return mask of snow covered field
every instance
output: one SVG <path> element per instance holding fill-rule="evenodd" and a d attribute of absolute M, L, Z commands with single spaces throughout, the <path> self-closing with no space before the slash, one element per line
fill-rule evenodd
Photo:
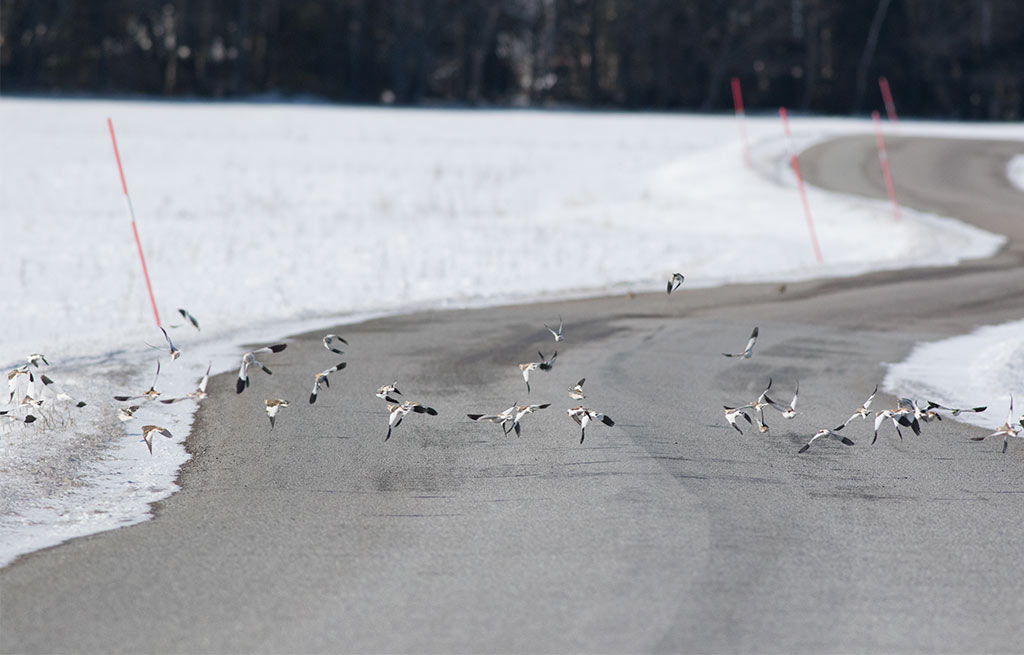
<path fill-rule="evenodd" d="M 242 344 L 273 341 L 292 333 L 376 315 L 434 307 L 477 306 L 519 300 L 661 290 L 672 271 L 684 272 L 689 286 L 858 274 L 870 270 L 946 264 L 995 252 L 1003 239 L 956 221 L 904 210 L 901 222 L 893 223 L 888 204 L 810 190 L 809 199 L 826 264 L 816 265 L 776 116 L 747 119 L 755 166 L 744 168 L 736 123 L 731 116 L 549 112 L 374 109 L 308 105 L 175 103 L 1 99 L 0 214 L 4 244 L 0 366 L 10 371 L 30 352 L 44 352 L 51 365 L 45 372 L 88 407 L 54 403 L 34 425 L 0 424 L 0 563 L 67 538 L 144 520 L 149 504 L 174 492 L 194 404 L 145 405 L 125 430 L 116 417 L 115 393 L 142 393 L 152 382 L 156 358 L 164 360 L 157 388 L 166 397 L 190 391 L 211 361 L 214 373 L 235 369 Z M 181 324 L 176 308 L 185 307 L 201 321 L 201 333 L 185 325 L 168 330 L 185 354 L 176 362 L 146 344 L 163 345 L 149 306 L 105 122 L 112 117 L 163 323 Z M 1024 140 L 1024 126 L 900 122 L 900 133 Z M 799 146 L 833 135 L 872 131 L 870 120 L 796 118 L 792 126 Z M 138 430 L 145 422 L 167 426 L 175 439 L 157 438 L 150 456 Z M 883 238 L 896 247 L 885 250 L 861 246 Z"/>

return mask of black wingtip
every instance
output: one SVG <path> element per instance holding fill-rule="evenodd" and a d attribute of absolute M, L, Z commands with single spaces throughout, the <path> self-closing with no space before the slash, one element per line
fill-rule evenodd
<path fill-rule="evenodd" d="M 805 452 L 809 449 L 810 445 L 811 444 L 807 444 L 805 445 L 799 449 L 798 454 L 801 454 Z"/>
<path fill-rule="evenodd" d="M 128 400 L 130 396 L 113 396 L 114 399 L 120 402 L 124 402 Z"/>
<path fill-rule="evenodd" d="M 263 365 L 262 369 L 266 374 L 271 375 L 273 374 L 271 370 L 268 367 L 264 366 Z"/>
<path fill-rule="evenodd" d="M 585 436 L 585 430 L 584 428 L 581 432 L 580 444 L 582 444 L 584 442 Z"/>
<path fill-rule="evenodd" d="M 841 440 L 841 442 L 845 445 L 850 446 L 854 445 L 854 442 L 850 439 L 849 438 L 844 436 Z"/>
<path fill-rule="evenodd" d="M 288 344 L 277 344 L 269 347 L 273 353 L 278 353 L 286 349 L 287 345 Z"/>
<path fill-rule="evenodd" d="M 309 398 L 309 404 L 313 404 L 316 402 L 317 396 L 316 394 L 311 394 Z"/>
<path fill-rule="evenodd" d="M 481 414 L 467 414 L 467 417 L 474 421 L 478 420 L 481 416 L 484 416 Z"/>
<path fill-rule="evenodd" d="M 615 422 L 609 417 L 605 416 L 602 420 L 603 423 L 608 426 L 614 426 Z"/>
<path fill-rule="evenodd" d="M 386 442 L 386 441 L 390 439 L 391 434 L 392 430 L 390 426 L 389 428 L 384 441 Z"/>
<path fill-rule="evenodd" d="M 241 394 L 246 387 L 246 380 L 239 378 L 236 382 L 236 393 Z"/>
<path fill-rule="evenodd" d="M 428 407 L 424 409 L 428 415 L 435 416 L 438 414 L 435 408 Z"/>

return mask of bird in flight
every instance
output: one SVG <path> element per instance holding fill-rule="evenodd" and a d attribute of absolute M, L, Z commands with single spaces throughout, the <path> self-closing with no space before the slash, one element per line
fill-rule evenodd
<path fill-rule="evenodd" d="M 544 355 L 538 351 L 541 362 L 532 362 L 519 364 L 529 395 L 530 391 L 529 375 L 531 371 L 536 370 L 550 371 L 553 366 L 554 361 L 557 356 L 556 350 L 550 359 L 546 359 Z"/>
<path fill-rule="evenodd" d="M 680 287 L 683 282 L 685 278 L 683 274 L 677 273 L 673 273 L 667 284 L 667 293 L 670 294 L 675 290 Z"/>
<path fill-rule="evenodd" d="M 969 408 L 954 408 L 946 407 L 932 401 L 927 401 L 926 411 L 936 409 L 948 411 L 955 417 L 964 412 L 980 413 L 986 410 L 988 406 L 984 406 Z"/>
<path fill-rule="evenodd" d="M 170 354 L 172 360 L 176 360 L 181 354 L 181 351 L 174 345 L 167 332 L 166 329 L 161 326 L 159 326 L 163 334 L 168 345 L 169 350 Z"/>
<path fill-rule="evenodd" d="M 198 331 L 200 331 L 199 321 L 189 312 L 185 309 L 180 308 L 177 310 L 180 315 Z"/>
<path fill-rule="evenodd" d="M 348 342 L 340 336 L 333 334 L 328 334 L 324 336 L 322 341 L 325 348 L 334 353 L 339 354 L 343 354 L 344 351 L 337 347 L 332 345 L 334 341 L 337 341 L 348 345 Z"/>
<path fill-rule="evenodd" d="M 862 419 L 866 420 L 871 413 L 869 410 L 871 404 L 877 393 L 878 388 L 877 383 L 874 389 L 866 401 L 858 408 L 854 411 L 853 415 L 842 424 L 832 430 L 838 430 L 849 424 L 850 422 L 859 417 Z"/>
<path fill-rule="evenodd" d="M 576 400 L 580 400 L 585 398 L 583 391 L 583 385 L 585 382 L 585 378 L 581 378 L 575 385 L 568 388 L 568 394 L 570 398 Z"/>
<path fill-rule="evenodd" d="M 826 429 L 822 429 L 816 432 L 811 438 L 809 442 L 802 447 L 798 452 L 799 455 L 807 451 L 814 442 L 816 440 L 823 437 L 829 437 L 838 440 L 845 445 L 850 446 L 854 445 L 853 441 L 847 437 L 838 433 L 838 431 L 841 427 L 834 430 Z"/>
<path fill-rule="evenodd" d="M 279 399 L 265 399 L 265 410 L 271 425 L 271 429 L 274 428 L 276 416 L 281 409 L 290 406 L 290 401 Z"/>
<path fill-rule="evenodd" d="M 581 432 L 580 443 L 582 444 L 585 438 L 585 431 L 587 426 L 593 421 L 600 422 L 608 426 L 614 426 L 615 422 L 609 416 L 581 406 L 567 410 L 568 416 L 581 426 Z"/>
<path fill-rule="evenodd" d="M 563 332 L 563 323 L 562 318 L 563 317 L 559 316 L 559 325 L 557 331 L 553 329 L 546 324 L 544 326 L 552 335 L 556 343 L 564 339 Z"/>
<path fill-rule="evenodd" d="M 208 398 L 207 389 L 212 362 L 211 362 L 195 390 L 187 392 L 185 396 L 174 398 L 159 401 L 164 404 L 170 404 L 190 399 L 198 401 Z"/>
<path fill-rule="evenodd" d="M 114 399 L 122 402 L 142 398 L 149 400 L 155 400 L 160 394 L 154 388 L 160 372 L 160 362 L 157 360 L 156 372 L 153 383 L 149 389 L 141 395 L 131 396 L 124 395 L 114 396 Z"/>
<path fill-rule="evenodd" d="M 117 415 L 119 420 L 123 422 L 127 422 L 135 418 L 134 414 L 140 407 L 140 405 L 131 405 L 133 406 L 119 408 Z"/>
<path fill-rule="evenodd" d="M 269 375 L 273 372 L 255 357 L 257 353 L 277 353 L 283 351 L 287 346 L 287 344 L 276 344 L 244 353 L 241 360 L 241 364 L 238 377 L 236 384 L 236 393 L 240 394 L 249 386 L 250 382 L 248 375 L 248 367 L 255 366 L 261 369 Z"/>
<path fill-rule="evenodd" d="M 476 414 L 467 414 L 467 417 L 475 421 L 482 420 L 500 424 L 504 434 L 507 434 L 509 430 L 506 426 L 515 420 L 515 416 L 517 412 L 518 405 L 515 402 L 513 405 L 500 413 L 492 415 Z"/>
<path fill-rule="evenodd" d="M 342 362 L 321 372 L 316 374 L 313 388 L 309 399 L 309 403 L 312 404 L 316 402 L 318 392 L 321 385 L 322 384 L 328 387 L 330 386 L 327 376 L 336 371 L 343 369 L 347 366 L 347 362 Z"/>
<path fill-rule="evenodd" d="M 539 404 L 519 406 L 515 406 L 516 413 L 512 423 L 511 429 L 519 436 L 521 432 L 520 426 L 520 422 L 526 415 L 535 411 L 549 407 L 551 403 L 546 403 L 544 404 Z"/>
<path fill-rule="evenodd" d="M 397 404 L 388 403 L 389 418 L 388 429 L 386 434 L 385 441 L 389 440 L 393 429 L 399 425 L 404 417 L 411 412 L 418 413 L 425 413 L 432 416 L 437 415 L 437 411 L 433 408 L 424 406 L 417 402 L 413 401 L 404 401 Z"/>
<path fill-rule="evenodd" d="M 752 355 L 753 349 L 759 334 L 759 328 L 755 326 L 745 348 L 742 352 L 733 354 L 727 353 L 721 353 L 727 357 L 737 357 L 749 359 Z"/>
<path fill-rule="evenodd" d="M 1020 421 L 1022 428 L 1018 428 L 1013 419 L 1013 398 L 1011 392 L 1009 409 L 1005 423 L 990 434 L 979 437 L 971 437 L 971 440 L 977 441 L 981 441 L 989 437 L 1003 436 L 1004 442 L 1002 452 L 1005 453 L 1008 446 L 1008 440 L 1011 438 L 1024 438 L 1021 433 L 1024 433 L 1024 415 Z"/>
<path fill-rule="evenodd" d="M 27 356 L 28 363 L 36 367 L 39 367 L 39 361 L 48 366 L 49 364 L 42 353 L 32 353 Z"/>
<path fill-rule="evenodd" d="M 144 425 L 142 428 L 142 433 L 150 454 L 152 455 L 152 447 L 153 437 L 155 434 L 159 434 L 167 438 L 171 438 L 172 434 L 165 428 L 153 425 Z"/>
<path fill-rule="evenodd" d="M 390 394 L 393 393 L 398 395 L 402 395 L 397 386 L 397 381 L 389 385 L 384 385 L 380 386 L 375 394 L 376 397 L 391 402 L 399 402 L 389 398 Z"/>
<path fill-rule="evenodd" d="M 725 412 L 725 416 L 730 425 L 741 434 L 743 434 L 742 429 L 737 425 L 737 420 L 741 417 L 752 425 L 753 421 L 750 417 L 744 410 L 750 407 L 750 405 L 739 407 L 735 407 L 723 406 Z"/>

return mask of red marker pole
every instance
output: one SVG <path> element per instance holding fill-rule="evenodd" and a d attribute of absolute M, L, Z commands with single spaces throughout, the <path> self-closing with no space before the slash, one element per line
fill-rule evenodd
<path fill-rule="evenodd" d="M 823 263 L 823 259 L 816 235 L 799 166 L 798 158 L 792 141 L 787 114 L 785 107 L 780 107 L 779 112 L 783 125 L 791 160 L 791 166 L 797 178 L 797 183 L 812 244 L 817 261 L 819 265 Z"/>
<path fill-rule="evenodd" d="M 731 82 L 732 94 L 735 114 L 740 132 L 744 155 L 744 161 L 747 167 L 751 167 L 751 159 L 745 124 L 745 115 L 743 105 L 740 81 L 737 77 L 732 77 Z"/>
<path fill-rule="evenodd" d="M 898 123 L 898 119 L 893 98 L 888 80 L 885 76 L 881 76 L 878 80 L 879 85 L 887 115 L 889 121 L 895 124 Z"/>
<path fill-rule="evenodd" d="M 893 181 L 881 126 L 880 116 L 878 111 L 872 111 L 872 117 L 875 129 L 877 148 L 886 187 L 892 206 L 893 210 L 894 219 L 899 220 L 899 209 L 895 194 Z"/>
<path fill-rule="evenodd" d="M 137 229 L 133 208 L 127 188 L 111 119 L 108 117 L 107 121 L 109 129 L 124 195 L 131 220 L 131 224 L 141 263 L 143 273 L 155 319 L 158 327 L 160 326 L 160 320 L 145 261 L 143 251 Z"/>

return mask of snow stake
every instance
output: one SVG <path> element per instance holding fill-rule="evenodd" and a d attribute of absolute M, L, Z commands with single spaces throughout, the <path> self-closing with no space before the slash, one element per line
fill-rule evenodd
<path fill-rule="evenodd" d="M 880 76 L 878 80 L 879 85 L 887 115 L 888 120 L 894 124 L 898 124 L 898 119 L 893 98 L 888 80 L 885 76 Z"/>
<path fill-rule="evenodd" d="M 114 130 L 111 119 L 108 116 L 107 121 L 109 129 L 124 195 L 131 220 L 131 224 L 141 263 L 143 273 L 155 319 L 158 327 L 160 326 L 160 321 L 156 303 L 148 274 L 147 268 L 136 224 L 133 208 L 127 188 L 125 179 L 116 141 Z"/>
<path fill-rule="evenodd" d="M 823 263 L 823 260 L 812 219 L 800 170 L 797 155 L 792 140 L 786 111 L 785 107 L 780 107 L 779 112 L 783 125 L 790 157 L 791 166 L 796 176 L 798 189 L 801 197 L 805 216 L 814 252 L 819 265 Z"/>
<path fill-rule="evenodd" d="M 881 165 L 886 188 L 892 207 L 895 220 L 899 220 L 899 208 L 895 194 L 893 181 L 881 126 L 880 115 L 877 110 L 872 112 L 872 117 L 875 129 L 876 139 L 878 154 Z"/>
<path fill-rule="evenodd" d="M 734 105 L 734 110 L 741 137 L 744 155 L 744 161 L 747 167 L 751 167 L 751 158 L 745 125 L 745 114 L 743 105 L 740 81 L 737 77 L 732 77 L 731 82 L 732 94 Z"/>

